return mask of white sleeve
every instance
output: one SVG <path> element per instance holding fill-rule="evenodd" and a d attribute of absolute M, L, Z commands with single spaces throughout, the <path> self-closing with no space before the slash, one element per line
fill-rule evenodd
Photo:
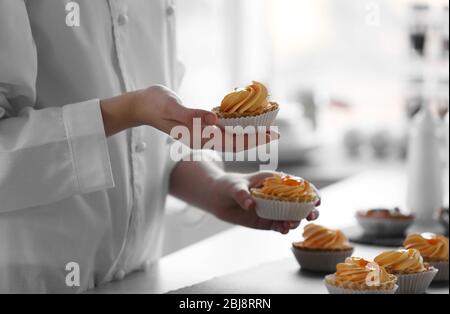
<path fill-rule="evenodd" d="M 114 185 L 102 117 L 98 100 L 90 100 L 83 102 L 38 110 L 34 109 L 36 102 L 36 93 L 37 57 L 26 8 L 23 0 L 0 0 L 0 212 L 5 212 L 48 204 L 76 195 L 110 188 Z"/>

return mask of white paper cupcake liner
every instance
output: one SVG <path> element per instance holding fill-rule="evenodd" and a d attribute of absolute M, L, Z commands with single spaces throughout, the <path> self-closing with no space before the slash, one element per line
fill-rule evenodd
<path fill-rule="evenodd" d="M 266 219 L 274 220 L 279 221 L 300 221 L 306 218 L 315 208 L 315 202 L 295 202 L 283 201 L 271 200 L 258 197 L 255 197 L 256 205 L 256 212 L 259 217 Z"/>
<path fill-rule="evenodd" d="M 431 262 L 429 263 L 430 265 L 438 270 L 438 272 L 435 277 L 434 276 L 433 282 L 436 282 L 449 281 L 449 263 L 448 261 L 446 262 Z"/>
<path fill-rule="evenodd" d="M 279 107 L 275 110 L 271 111 L 255 116 L 253 116 L 234 118 L 219 118 L 218 123 L 225 128 L 225 131 L 228 131 L 226 127 L 240 127 L 245 128 L 250 126 L 253 127 L 256 127 L 244 133 L 254 133 L 258 130 L 255 129 L 260 126 L 269 128 L 274 121 L 279 111 Z M 243 132 L 235 132 L 230 132 L 239 134 Z"/>
<path fill-rule="evenodd" d="M 396 274 L 398 280 L 397 285 L 398 283 L 399 288 L 397 292 L 399 294 L 422 294 L 426 292 L 431 283 L 438 272 L 438 270 L 434 268 L 430 268 L 429 270 L 424 272 L 413 274 Z"/>
<path fill-rule="evenodd" d="M 370 289 L 364 290 L 360 290 L 348 289 L 335 286 L 329 283 L 325 280 L 324 281 L 325 285 L 327 289 L 330 294 L 395 294 L 398 290 L 398 285 L 395 285 L 393 289 L 387 290 L 368 290 Z"/>
<path fill-rule="evenodd" d="M 292 246 L 292 251 L 294 255 L 302 269 L 310 271 L 323 272 L 334 272 L 336 269 L 336 265 L 345 261 L 345 259 L 353 254 L 353 248 L 351 249 L 340 251 L 317 251 L 303 250 Z"/>

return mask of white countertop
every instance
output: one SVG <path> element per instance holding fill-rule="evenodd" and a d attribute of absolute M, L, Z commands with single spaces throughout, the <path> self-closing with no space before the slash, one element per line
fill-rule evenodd
<path fill-rule="evenodd" d="M 190 286 L 215 278 L 246 270 L 255 269 L 259 266 L 270 263 L 295 266 L 292 262 L 285 260 L 291 256 L 290 247 L 292 242 L 300 238 L 301 230 L 296 230 L 285 236 L 272 232 L 253 230 L 240 227 L 235 227 L 230 230 L 224 232 L 162 258 L 159 262 L 144 272 L 138 272 L 128 275 L 124 280 L 107 284 L 90 291 L 90 293 L 164 293 Z M 404 197 L 406 189 L 405 177 L 402 173 L 393 171 L 370 171 L 323 189 L 322 193 L 323 201 L 321 208 L 321 218 L 316 222 L 331 227 L 343 228 L 354 224 L 354 214 L 356 210 L 365 208 L 385 206 L 397 206 L 404 207 Z M 356 246 L 355 254 L 361 253 L 367 258 L 373 258 L 379 251 L 374 247 Z M 449 292 L 447 286 L 437 292 Z M 320 278 L 313 278 L 314 282 L 321 282 Z M 303 285 L 307 284 L 308 280 L 304 279 Z M 216 292 L 221 290 L 218 286 Z M 322 289 L 316 292 L 321 293 Z"/>

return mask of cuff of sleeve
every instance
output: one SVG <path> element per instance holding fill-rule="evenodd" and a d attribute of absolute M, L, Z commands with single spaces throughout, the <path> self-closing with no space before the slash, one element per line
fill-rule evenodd
<path fill-rule="evenodd" d="M 90 100 L 84 102 L 63 106 L 63 118 L 68 140 L 75 173 L 75 177 L 80 193 L 83 194 L 106 189 L 114 187 L 114 182 L 112 172 L 110 159 L 100 106 L 99 100 Z"/>

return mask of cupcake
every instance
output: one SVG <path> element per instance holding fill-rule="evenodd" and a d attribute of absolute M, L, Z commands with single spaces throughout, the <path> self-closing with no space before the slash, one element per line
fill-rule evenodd
<path fill-rule="evenodd" d="M 386 269 L 389 273 L 397 276 L 399 288 L 398 293 L 403 294 L 420 294 L 424 293 L 431 283 L 436 275 L 438 270 L 431 266 L 424 263 L 419 251 L 415 249 L 399 249 L 401 250 L 383 252 L 374 259 L 375 262 Z"/>
<path fill-rule="evenodd" d="M 361 258 L 354 257 L 350 258 L 347 258 L 344 263 L 337 264 L 335 273 L 325 277 L 325 284 L 330 294 L 395 294 L 398 288 L 396 284 L 397 279 L 395 275 L 389 274 L 384 268 L 373 262 L 370 262 Z"/>
<path fill-rule="evenodd" d="M 242 89 L 237 89 L 224 97 L 220 107 L 213 108 L 213 112 L 216 113 L 219 119 L 219 124 L 224 127 L 234 127 L 239 126 L 245 128 L 249 126 L 254 127 L 270 127 L 278 114 L 279 106 L 277 103 L 268 101 L 268 90 L 264 85 L 255 81 L 252 84 Z"/>
<path fill-rule="evenodd" d="M 433 281 L 449 281 L 449 239 L 445 236 L 428 233 L 423 234 L 412 234 L 408 236 L 404 242 L 404 247 L 408 249 L 415 249 L 419 251 L 424 260 L 439 271 Z"/>
<path fill-rule="evenodd" d="M 379 208 L 375 209 L 371 209 L 366 211 L 357 211 L 356 217 L 358 222 L 364 231 L 365 234 L 380 237 L 399 237 L 403 238 L 407 229 L 412 225 L 415 219 L 414 215 L 406 214 L 402 213 L 399 208 L 390 209 L 386 208 Z"/>
<path fill-rule="evenodd" d="M 314 210 L 319 198 L 316 189 L 307 181 L 297 177 L 286 175 L 275 174 L 271 177 L 269 177 L 264 180 L 262 187 L 252 189 L 251 192 L 256 202 L 256 212 L 259 217 L 272 220 L 285 221 L 300 221 L 308 216 Z"/>
<path fill-rule="evenodd" d="M 293 243 L 292 250 L 296 258 L 302 269 L 313 271 L 327 272 L 331 272 L 335 270 L 337 264 L 345 261 L 347 257 L 351 256 L 353 252 L 353 247 L 349 244 L 345 235 L 339 230 L 328 229 L 319 225 L 313 224 L 309 224 L 304 227 L 303 237 L 304 241 Z"/>

